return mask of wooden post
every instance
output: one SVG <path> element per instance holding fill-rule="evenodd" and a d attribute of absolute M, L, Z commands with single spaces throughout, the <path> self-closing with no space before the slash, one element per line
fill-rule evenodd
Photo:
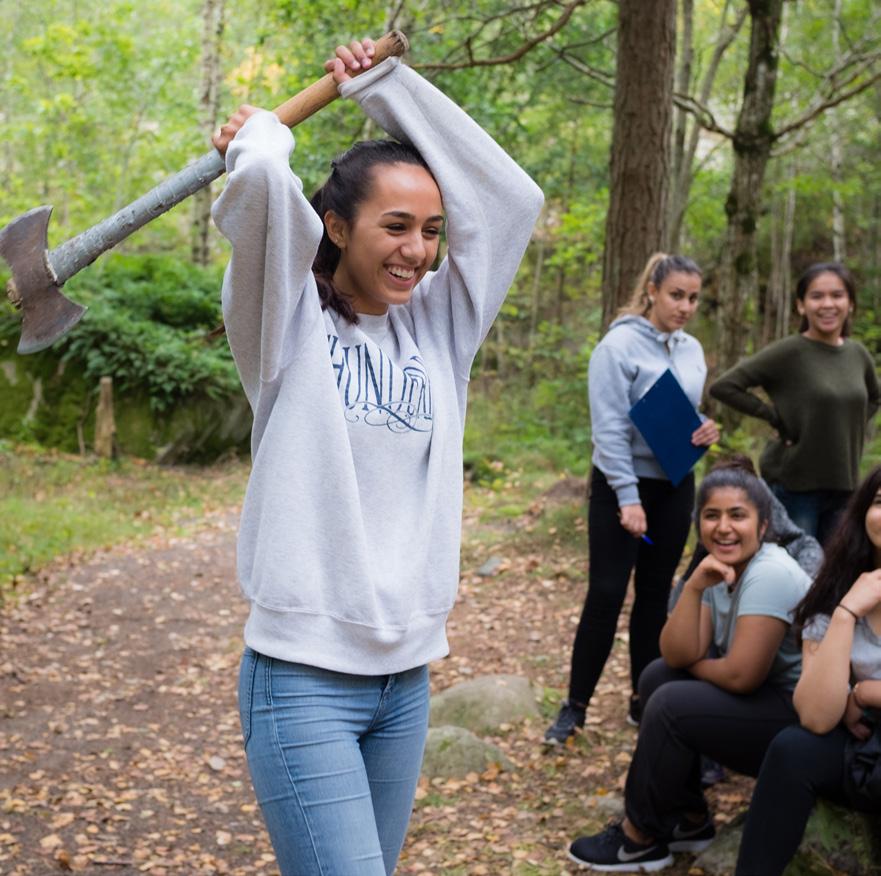
<path fill-rule="evenodd" d="M 113 394 L 112 377 L 106 376 L 100 378 L 100 388 L 99 399 L 96 411 L 96 416 L 94 446 L 95 452 L 98 456 L 106 458 L 114 458 L 116 454 L 115 435 L 116 431 L 113 408 Z"/>

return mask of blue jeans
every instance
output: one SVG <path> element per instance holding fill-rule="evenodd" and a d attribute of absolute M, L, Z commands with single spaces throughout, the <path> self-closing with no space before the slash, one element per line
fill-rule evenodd
<path fill-rule="evenodd" d="M 851 495 L 851 491 L 843 490 L 832 490 L 790 491 L 779 484 L 773 483 L 768 486 L 784 506 L 793 523 L 804 532 L 816 538 L 825 549 L 832 533 L 837 525 L 839 517 Z"/>
<path fill-rule="evenodd" d="M 427 729 L 429 706 L 428 670 L 423 666 L 391 676 L 355 676 L 273 659 L 246 648 L 240 665 L 239 704 L 245 749 L 252 781 L 275 852 L 282 876 L 387 876 L 393 872 L 404 840 L 419 776 Z"/>

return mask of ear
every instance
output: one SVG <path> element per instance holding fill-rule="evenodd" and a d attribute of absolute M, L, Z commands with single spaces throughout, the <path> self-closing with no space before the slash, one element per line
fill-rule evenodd
<path fill-rule="evenodd" d="M 330 239 L 340 250 L 345 250 L 348 240 L 348 235 L 349 231 L 348 224 L 345 220 L 333 211 L 326 211 L 324 218 L 324 224 Z"/>
<path fill-rule="evenodd" d="M 658 291 L 656 285 L 651 281 L 649 281 L 646 286 L 646 292 L 648 299 L 649 303 L 654 303 L 657 292 Z"/>
<path fill-rule="evenodd" d="M 805 314 L 805 310 L 803 302 L 801 299 L 796 299 L 797 311 L 799 315 L 804 316 Z"/>
<path fill-rule="evenodd" d="M 769 524 L 766 520 L 766 522 L 762 524 L 759 528 L 758 535 L 758 539 L 761 544 L 764 539 L 766 533 L 768 529 Z"/>

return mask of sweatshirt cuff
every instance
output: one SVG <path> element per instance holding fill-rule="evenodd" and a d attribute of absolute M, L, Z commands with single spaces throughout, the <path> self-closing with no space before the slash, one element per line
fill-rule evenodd
<path fill-rule="evenodd" d="M 615 488 L 615 492 L 618 500 L 619 507 L 630 505 L 641 504 L 638 488 L 638 484 L 628 484 L 619 488 Z"/>
<path fill-rule="evenodd" d="M 394 72 L 401 62 L 400 57 L 394 56 L 386 59 L 377 65 L 338 86 L 338 90 L 342 98 L 357 99 L 361 93 L 372 85 L 378 80 Z"/>

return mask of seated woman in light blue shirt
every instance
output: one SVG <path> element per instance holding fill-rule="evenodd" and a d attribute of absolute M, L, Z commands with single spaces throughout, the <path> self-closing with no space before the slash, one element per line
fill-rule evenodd
<path fill-rule="evenodd" d="M 700 756 L 705 755 L 738 772 L 756 776 L 768 746 L 779 731 L 797 721 L 791 696 L 800 672 L 800 650 L 791 626 L 794 611 L 810 585 L 810 578 L 781 547 L 764 541 L 769 535 L 770 497 L 757 478 L 741 469 L 713 470 L 701 483 L 695 506 L 701 542 L 709 553 L 689 578 L 660 636 L 661 658 L 649 665 L 640 677 L 639 694 L 645 709 L 625 788 L 625 819 L 595 835 L 578 838 L 570 847 L 570 858 L 587 867 L 614 872 L 661 869 L 673 863 L 671 852 L 703 850 L 716 833 L 701 786 Z M 708 656 L 713 645 L 717 656 Z"/>

